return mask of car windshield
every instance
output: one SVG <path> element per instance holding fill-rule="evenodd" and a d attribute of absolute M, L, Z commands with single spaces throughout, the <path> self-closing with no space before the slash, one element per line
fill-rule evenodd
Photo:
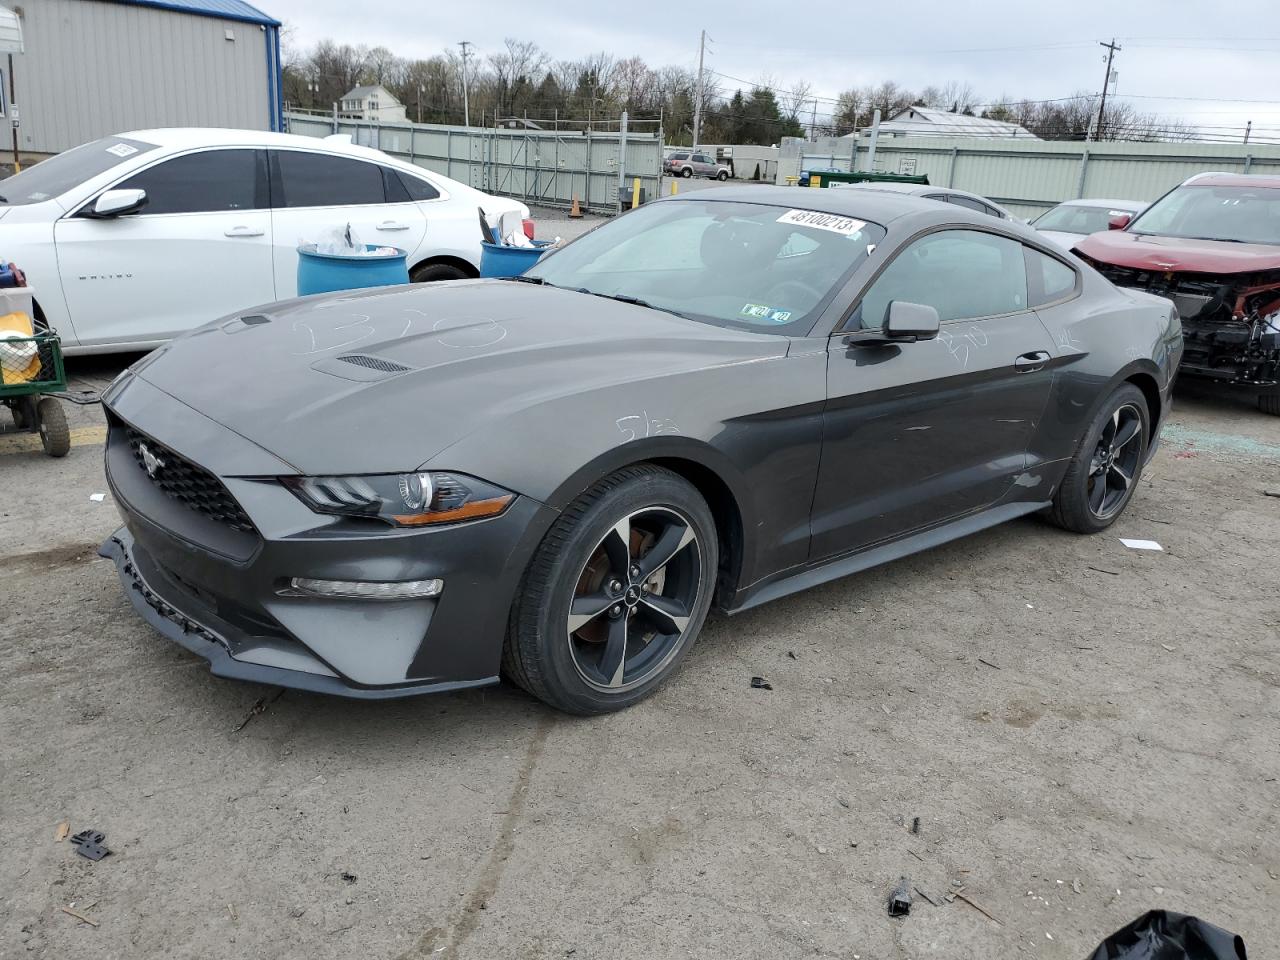
<path fill-rule="evenodd" d="M 1034 221 L 1032 225 L 1037 229 L 1084 235 L 1102 231 L 1109 229 L 1109 222 L 1113 217 L 1127 215 L 1130 211 L 1107 207 L 1062 204 L 1048 211 Z"/>
<path fill-rule="evenodd" d="M 1237 186 L 1204 186 L 1190 185 L 1177 188 L 1156 202 L 1134 220 L 1128 231 L 1139 234 L 1265 244 L 1280 244 L 1280 188 Z"/>
<path fill-rule="evenodd" d="M 580 292 L 620 298 L 720 326 L 760 332 L 803 335 L 848 276 L 884 236 L 883 227 L 846 216 L 753 203 L 693 200 L 654 202 L 585 235 L 539 262 L 525 277 Z"/>
<path fill-rule="evenodd" d="M 58 196 L 86 181 L 140 154 L 156 149 L 156 145 L 136 140 L 117 137 L 109 137 L 76 147 L 31 166 L 19 173 L 0 182 L 0 205 L 23 205 L 41 202 Z"/>

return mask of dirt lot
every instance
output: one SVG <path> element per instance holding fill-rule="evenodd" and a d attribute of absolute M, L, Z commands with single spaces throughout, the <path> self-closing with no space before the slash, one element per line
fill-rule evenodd
<path fill-rule="evenodd" d="M 0 957 L 557 958 L 1082 958 L 1106 934 L 1154 905 L 1197 914 L 1236 931 L 1262 956 L 1280 939 L 1280 591 L 1280 500 L 1262 494 L 1280 486 L 1280 424 L 1241 404 L 1183 390 L 1168 437 L 1127 515 L 1108 536 L 1078 538 L 1029 519 L 739 616 L 714 618 L 675 682 L 627 714 L 585 721 L 553 714 L 514 689 L 385 703 L 355 703 L 211 679 L 202 662 L 145 628 L 125 602 L 112 567 L 93 552 L 117 522 L 101 476 L 101 412 L 79 408 L 73 455 L 56 462 L 0 436 L 0 626 L 6 643 L 0 679 Z M 93 864 L 53 837 L 59 822 L 104 830 L 113 855 Z M 925 892 L 906 919 L 888 919 L 884 898 L 902 874 Z M 106 383 L 119 366 L 119 361 L 72 364 L 82 383 Z M 943 896 L 955 881 L 999 921 Z M 1117 536 L 1157 539 L 1164 553 L 1127 550 Z M 60 911 L 66 905 L 97 921 L 93 928 Z M 749 688 L 755 674 L 771 680 L 772 692 Z"/>

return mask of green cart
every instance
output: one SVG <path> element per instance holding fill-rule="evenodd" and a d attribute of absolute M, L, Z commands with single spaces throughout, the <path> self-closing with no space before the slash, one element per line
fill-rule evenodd
<path fill-rule="evenodd" d="M 64 409 L 58 399 L 50 394 L 65 392 L 67 386 L 60 338 L 34 320 L 29 288 L 0 289 L 0 403 L 9 408 L 16 430 L 39 433 L 44 452 L 53 457 L 65 457 L 70 450 L 70 433 Z"/>

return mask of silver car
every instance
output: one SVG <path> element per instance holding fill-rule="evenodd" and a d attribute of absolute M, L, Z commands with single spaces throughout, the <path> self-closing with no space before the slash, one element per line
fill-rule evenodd
<path fill-rule="evenodd" d="M 1012 214 L 991 200 L 973 193 L 952 188 L 910 183 L 880 182 L 871 182 L 850 184 L 832 184 L 833 187 L 860 189 L 906 194 L 948 203 L 1004 220 L 1018 220 Z"/>
<path fill-rule="evenodd" d="M 1108 199 L 1081 199 L 1061 203 L 1047 211 L 1030 223 L 1033 227 L 1062 248 L 1070 250 L 1081 237 L 1110 229 L 1111 222 L 1117 218 L 1126 218 L 1126 223 L 1149 204 L 1139 201 Z"/>
<path fill-rule="evenodd" d="M 687 178 L 695 176 L 725 181 L 729 179 L 731 172 L 728 166 L 717 162 L 714 157 L 702 151 L 683 150 L 672 153 L 664 162 L 664 172 L 672 176 L 679 176 Z"/>

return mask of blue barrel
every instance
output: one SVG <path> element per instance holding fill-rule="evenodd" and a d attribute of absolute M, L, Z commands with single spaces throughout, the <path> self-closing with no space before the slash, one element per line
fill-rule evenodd
<path fill-rule="evenodd" d="M 315 244 L 303 244 L 298 247 L 297 287 L 299 296 L 338 291 L 409 283 L 405 251 L 393 248 L 393 253 L 357 257 L 316 253 Z M 380 249 L 374 245 L 366 245 L 367 250 Z"/>
<path fill-rule="evenodd" d="M 521 247 L 496 244 L 482 241 L 481 277 L 490 278 L 515 277 L 521 275 L 536 263 L 553 241 L 534 241 L 532 247 Z"/>

